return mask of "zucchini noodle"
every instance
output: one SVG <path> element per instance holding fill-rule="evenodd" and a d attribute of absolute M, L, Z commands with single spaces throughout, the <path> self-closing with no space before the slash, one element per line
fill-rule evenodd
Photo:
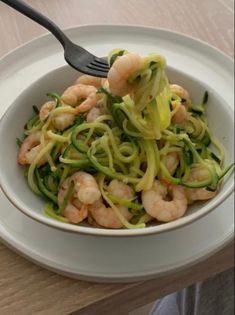
<path fill-rule="evenodd" d="M 142 190 L 146 190 L 151 188 L 158 171 L 159 165 L 156 165 L 159 163 L 157 163 L 159 159 L 157 150 L 155 150 L 155 144 L 153 141 L 149 140 L 142 140 L 142 143 L 141 143 L 146 154 L 146 159 L 147 167 L 144 175 L 136 187 L 136 191 L 138 192 Z"/>
<path fill-rule="evenodd" d="M 32 128 L 28 129 L 23 133 L 27 136 L 36 132 L 40 130 L 41 130 L 41 129 L 43 125 L 42 121 L 41 123 L 40 121 L 39 123 L 34 125 Z"/>
<path fill-rule="evenodd" d="M 166 63 L 164 56 L 152 54 L 146 57 L 135 56 L 138 64 L 137 70 L 127 73 L 129 65 L 124 70 L 118 68 L 120 58 L 126 62 L 131 55 L 125 50 L 116 49 L 111 52 L 108 59 L 111 67 L 108 77 L 108 82 L 95 78 L 101 84 L 97 90 L 83 85 L 76 86 L 71 99 L 78 98 L 77 104 L 68 104 L 63 102 L 64 94 L 48 93 L 54 102 L 49 110 L 46 105 L 41 111 L 33 106 L 34 115 L 25 123 L 23 139 L 17 139 L 19 148 L 18 163 L 27 167 L 25 172 L 30 190 L 48 200 L 44 210 L 47 216 L 65 223 L 80 224 L 80 217 L 76 220 L 69 215 L 69 211 L 73 211 L 73 216 L 80 215 L 82 211 L 87 224 L 98 224 L 89 209 L 96 201 L 112 208 L 114 218 L 119 220 L 123 227 L 129 229 L 143 228 L 149 223 L 159 218 L 152 215 L 143 200 L 144 193 L 153 192 L 157 183 L 163 186 L 167 193 L 165 203 L 171 196 L 171 190 L 178 185 L 186 187 L 183 191 L 190 193 L 195 188 L 198 193 L 205 192 L 214 196 L 218 191 L 223 179 L 233 168 L 234 163 L 223 168 L 225 155 L 223 146 L 211 131 L 206 118 L 207 104 L 210 95 L 206 91 L 199 105 L 194 105 L 189 97 L 189 93 L 181 87 L 169 84 L 165 71 Z M 84 181 L 76 182 L 76 177 L 89 175 L 88 185 Z M 129 212 L 131 218 L 127 220 L 119 209 L 120 206 L 126 208 L 128 218 Z M 98 190 L 97 196 L 93 186 L 92 194 L 88 194 L 92 180 Z M 111 195 L 109 185 L 121 185 Z M 85 202 L 80 195 L 83 185 L 86 187 Z M 133 191 L 133 198 L 125 197 L 123 193 Z M 114 68 L 120 83 L 116 82 L 117 77 L 112 77 L 112 68 Z M 79 113 L 81 109 L 87 108 L 87 112 Z M 67 179 L 72 180 L 66 189 Z M 93 195 L 99 199 L 93 202 Z M 66 91 L 73 90 L 73 85 Z M 155 211 L 160 211 L 157 204 Z M 82 86 L 81 97 L 79 89 Z"/>
<path fill-rule="evenodd" d="M 50 130 L 46 132 L 46 135 L 51 139 L 57 142 L 69 142 L 70 138 L 70 135 L 67 136 L 59 135 L 55 133 L 54 133 Z"/>
<path fill-rule="evenodd" d="M 221 162 L 220 163 L 222 166 L 224 161 L 225 155 L 223 145 L 213 136 L 211 136 L 211 141 L 215 147 L 216 147 L 219 152 L 219 158 Z"/>
<path fill-rule="evenodd" d="M 125 218 L 120 212 L 118 209 L 107 195 L 108 194 L 104 192 L 104 187 L 103 189 L 104 183 L 104 178 L 103 175 L 99 182 L 99 185 L 102 196 L 107 203 L 108 203 L 115 213 L 118 218 L 125 227 L 130 229 L 143 228 L 145 227 L 145 223 L 141 223 L 134 225 L 129 223 Z"/>
<path fill-rule="evenodd" d="M 34 171 L 38 163 L 44 155 L 45 155 L 51 150 L 54 145 L 54 142 L 49 142 L 37 155 L 33 162 L 30 165 L 28 171 L 28 182 L 29 186 L 36 194 L 40 194 L 40 192 L 37 185 L 35 184 L 34 177 Z"/>
<path fill-rule="evenodd" d="M 57 108 L 56 108 L 50 112 L 50 116 L 52 117 L 58 115 L 62 113 L 67 113 L 76 115 L 76 109 L 70 106 L 65 105 Z"/>

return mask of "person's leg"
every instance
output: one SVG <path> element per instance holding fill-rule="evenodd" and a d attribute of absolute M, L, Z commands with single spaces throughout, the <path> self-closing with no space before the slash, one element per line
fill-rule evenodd
<path fill-rule="evenodd" d="M 174 293 L 175 294 L 171 294 L 159 300 L 157 300 L 149 314 L 150 315 L 180 315 L 179 307 L 178 307 L 176 294 Z"/>
<path fill-rule="evenodd" d="M 227 271 L 205 281 L 197 283 L 178 292 L 173 293 L 160 300 L 157 300 L 149 315 L 218 315 L 234 315 L 234 268 Z"/>

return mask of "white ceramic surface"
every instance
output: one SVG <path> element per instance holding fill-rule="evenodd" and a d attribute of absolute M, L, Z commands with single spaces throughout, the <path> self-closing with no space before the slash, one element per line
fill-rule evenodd
<path fill-rule="evenodd" d="M 151 279 L 169 273 L 173 273 L 196 263 L 216 252 L 232 240 L 234 233 L 234 205 L 232 196 L 227 199 L 223 205 L 194 223 L 173 231 L 154 235 L 130 237 L 101 237 L 70 233 L 54 229 L 29 218 L 16 209 L 2 193 L 0 197 L 1 204 L 0 213 L 1 218 L 0 225 L 0 239 L 8 246 L 20 254 L 32 261 L 48 269 L 67 276 L 89 281 L 104 282 L 127 282 Z"/>
<path fill-rule="evenodd" d="M 139 229 L 129 230 L 125 229 L 117 230 L 98 229 L 93 227 L 67 224 L 51 219 L 44 215 L 42 210 L 45 202 L 42 198 L 38 197 L 29 189 L 27 184 L 23 175 L 23 169 L 16 163 L 17 147 L 14 140 L 21 135 L 25 122 L 29 119 L 32 114 L 31 106 L 34 104 L 40 107 L 46 99 L 46 95 L 49 90 L 60 94 L 65 88 L 72 84 L 78 74 L 68 66 L 57 68 L 44 74 L 40 68 L 41 77 L 31 81 L 31 85 L 27 88 L 22 90 L 19 96 L 15 98 L 9 109 L 1 120 L 0 129 L 0 147 L 5 147 L 5 154 L 0 156 L 0 185 L 10 201 L 27 215 L 39 221 L 57 228 L 69 231 L 98 235 L 115 236 L 143 235 L 162 232 L 178 228 L 191 222 L 201 217 L 206 214 L 224 201 L 233 190 L 233 180 L 232 175 L 228 178 L 216 197 L 209 201 L 192 206 L 185 216 L 175 221 L 164 224 L 150 226 L 145 229 Z M 226 152 L 226 156 L 225 165 L 229 165 L 233 160 L 233 137 L 230 132 L 234 126 L 233 113 L 229 103 L 220 95 L 220 89 L 214 89 L 210 81 L 205 83 L 198 80 L 189 70 L 185 73 L 175 68 L 174 64 L 168 67 L 168 76 L 171 82 L 182 84 L 189 91 L 194 103 L 199 103 L 203 95 L 205 90 L 209 90 L 209 101 L 207 105 L 207 113 L 209 125 L 213 132 L 225 146 Z M 144 54 L 139 48 L 131 50 Z M 152 51 L 151 43 L 149 44 L 148 53 Z M 158 45 L 153 50 L 161 52 Z M 108 51 L 103 51 L 103 55 L 108 54 Z M 221 120 L 226 122 L 226 124 L 221 124 Z M 8 156 L 7 160 L 4 155 Z M 116 43 L 113 47 L 117 47 Z M 57 59 L 61 59 L 58 55 Z M 181 62 L 185 62 L 184 58 Z"/>
<path fill-rule="evenodd" d="M 125 281 L 145 279 L 184 267 L 209 255 L 223 246 L 232 239 L 234 231 L 233 216 L 233 195 L 217 208 L 199 220 L 177 230 L 157 235 L 147 235 L 143 237 L 127 238 L 99 237 L 73 234 L 53 229 L 30 219 L 21 213 L 8 202 L 5 196 L 1 192 L 0 199 L 0 236 L 3 241 L 23 255 L 48 268 L 75 277 L 99 281 Z M 82 45 L 95 54 L 103 56 L 114 47 L 124 47 L 131 51 L 135 51 L 144 55 L 156 50 L 166 56 L 169 65 L 173 71 L 173 75 L 179 71 L 192 77 L 206 86 L 215 97 L 221 99 L 231 107 L 233 103 L 233 78 L 232 61 L 223 54 L 207 45 L 176 33 L 148 28 L 118 26 L 87 26 L 68 30 L 67 32 L 71 39 Z M 65 64 L 60 46 L 51 36 L 48 35 L 29 43 L 5 57 L 0 63 L 0 86 L 1 100 L 0 114 L 1 116 L 14 100 L 34 82 L 56 70 Z M 12 183 L 13 187 L 20 180 L 17 176 Z M 219 125 L 221 121 L 214 121 L 215 125 Z"/>

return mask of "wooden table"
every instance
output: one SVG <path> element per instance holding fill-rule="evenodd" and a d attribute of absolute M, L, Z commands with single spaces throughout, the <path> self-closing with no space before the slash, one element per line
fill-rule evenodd
<path fill-rule="evenodd" d="M 14 253 L 2 244 L 0 246 L 0 314 L 4 315 L 49 314 L 101 314 L 121 315 L 165 295 L 234 267 L 233 244 L 229 244 L 223 249 L 204 261 L 178 273 L 153 280 L 131 284 L 97 284 L 74 280 L 60 276 L 39 267 Z M 233 0 L 163 0 L 62 0 L 32 0 L 27 2 L 50 17 L 63 28 L 84 24 L 139 24 L 170 29 L 194 36 L 210 43 L 229 55 L 233 57 Z M 44 29 L 0 2 L 0 57 L 21 44 L 46 32 Z"/>

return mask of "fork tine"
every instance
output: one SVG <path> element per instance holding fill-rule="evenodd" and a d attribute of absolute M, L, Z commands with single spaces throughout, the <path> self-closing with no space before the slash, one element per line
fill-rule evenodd
<path fill-rule="evenodd" d="M 107 65 L 97 63 L 94 61 L 93 61 L 89 64 L 92 66 L 94 66 L 101 69 L 109 70 L 109 66 Z"/>
<path fill-rule="evenodd" d="M 96 65 L 90 64 L 86 66 L 88 68 L 92 70 L 95 70 L 107 73 L 109 70 L 109 68 L 104 68 Z"/>
<path fill-rule="evenodd" d="M 94 60 L 95 61 L 100 64 L 106 65 L 109 66 L 107 61 L 106 60 L 101 58 L 95 57 Z"/>
<path fill-rule="evenodd" d="M 94 59 L 91 63 L 96 64 L 96 65 L 105 67 L 109 68 L 109 64 L 107 63 L 99 62 L 99 61 Z"/>
<path fill-rule="evenodd" d="M 81 71 L 84 73 L 89 75 L 98 77 L 107 78 L 108 71 L 101 71 L 88 68 L 85 68 Z"/>

